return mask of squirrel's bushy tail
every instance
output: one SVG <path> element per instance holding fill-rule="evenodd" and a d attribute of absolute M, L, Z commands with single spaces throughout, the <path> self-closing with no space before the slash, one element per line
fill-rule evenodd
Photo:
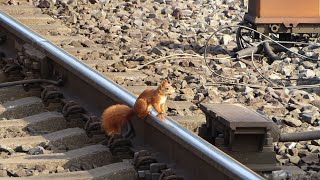
<path fill-rule="evenodd" d="M 115 104 L 117 105 L 113 105 L 104 110 L 101 120 L 101 125 L 103 129 L 107 135 L 112 136 L 116 134 L 121 134 L 122 127 L 127 123 L 129 122 L 131 118 L 134 114 L 134 110 L 126 105 L 120 104 Z"/>

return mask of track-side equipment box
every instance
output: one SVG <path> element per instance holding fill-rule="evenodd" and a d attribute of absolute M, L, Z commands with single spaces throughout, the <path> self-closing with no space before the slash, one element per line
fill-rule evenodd
<path fill-rule="evenodd" d="M 254 171 L 271 171 L 279 169 L 276 164 L 276 159 L 273 144 L 272 132 L 273 126 L 273 122 L 253 111 L 239 104 L 210 104 L 202 103 L 200 106 L 201 110 L 206 114 L 206 124 L 199 129 L 199 135 L 229 155 L 247 166 Z"/>

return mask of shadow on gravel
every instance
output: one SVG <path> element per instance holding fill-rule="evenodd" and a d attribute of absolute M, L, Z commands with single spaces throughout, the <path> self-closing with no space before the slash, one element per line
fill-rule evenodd
<path fill-rule="evenodd" d="M 172 41 L 162 41 L 156 45 L 156 49 L 157 48 L 164 53 L 165 50 L 168 49 L 174 49 L 181 52 L 178 53 L 195 53 L 201 55 L 203 55 L 205 51 L 205 46 L 199 45 L 198 43 L 192 42 L 194 43 L 184 44 L 179 44 L 175 43 Z M 234 52 L 232 52 L 236 49 L 228 50 L 226 46 L 222 45 L 209 45 L 207 48 L 207 54 L 216 55 L 220 54 L 233 56 L 234 54 Z M 157 54 L 160 55 L 162 54 Z"/>

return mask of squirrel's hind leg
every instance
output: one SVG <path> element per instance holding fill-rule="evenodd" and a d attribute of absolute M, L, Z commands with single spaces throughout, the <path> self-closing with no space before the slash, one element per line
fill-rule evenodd
<path fill-rule="evenodd" d="M 150 112 L 151 108 L 148 107 L 148 104 L 146 100 L 142 99 L 137 99 L 134 106 L 134 110 L 138 117 L 142 119 L 144 119 Z"/>

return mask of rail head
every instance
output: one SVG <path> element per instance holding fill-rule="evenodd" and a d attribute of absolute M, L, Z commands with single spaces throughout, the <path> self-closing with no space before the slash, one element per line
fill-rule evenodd
<path fill-rule="evenodd" d="M 33 31 L 2 11 L 0 10 L 0 25 L 16 36 L 35 46 L 42 48 L 48 56 L 54 61 L 78 76 L 89 84 L 105 94 L 111 95 L 114 100 L 124 103 L 132 107 L 136 99 L 136 97 L 126 90 L 110 80 L 103 76 L 75 58 L 71 55 Z M 156 117 L 156 112 L 153 110 L 146 122 L 151 126 L 163 133 L 169 133 L 171 134 L 170 138 L 194 153 L 194 154 L 208 163 L 211 164 L 226 174 L 233 179 L 248 179 L 252 180 L 259 179 L 263 179 L 263 178 L 243 165 L 201 138 L 190 132 L 169 118 L 166 118 L 164 122 Z"/>

